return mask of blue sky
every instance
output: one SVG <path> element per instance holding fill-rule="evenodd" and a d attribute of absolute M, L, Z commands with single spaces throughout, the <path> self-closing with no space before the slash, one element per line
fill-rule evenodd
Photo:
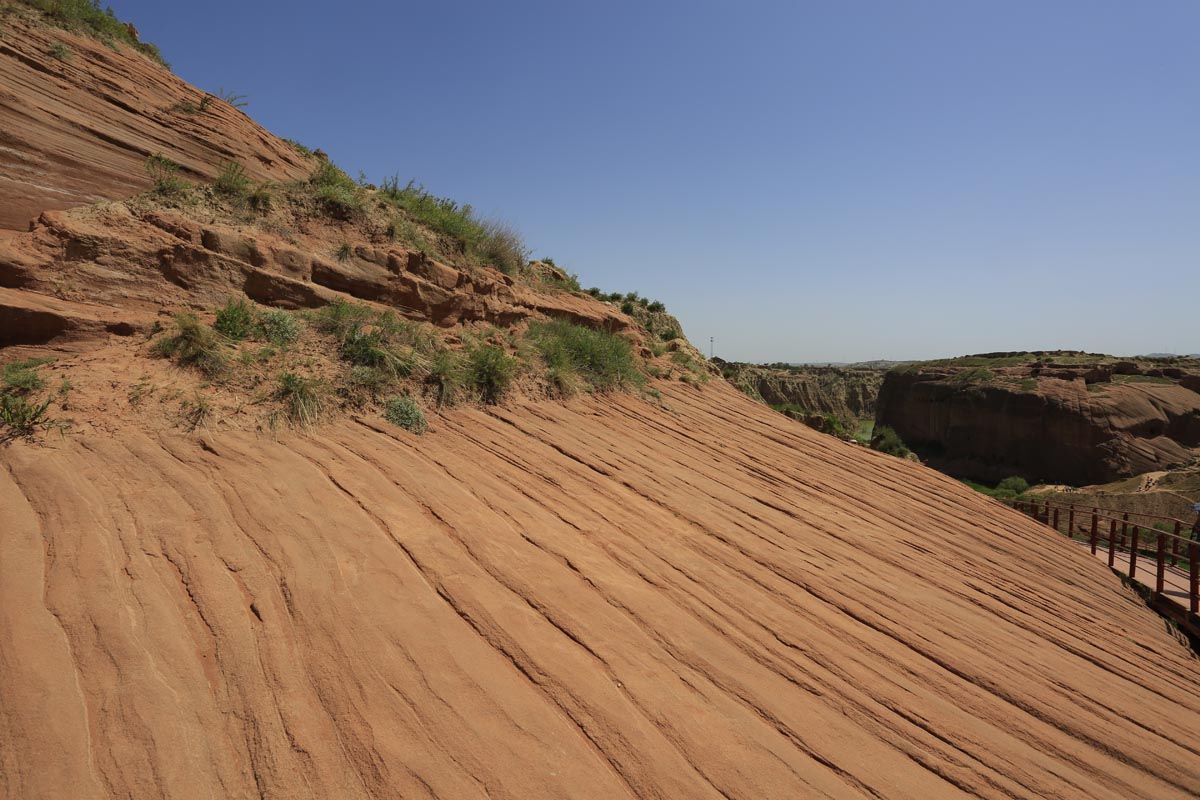
<path fill-rule="evenodd" d="M 792 361 L 933 357 L 996 350 L 1074 348 L 1105 352 L 1200 351 L 1200 2 L 950 0 L 787 2 L 571 2 L 347 3 L 112 0 L 115 11 L 159 46 L 178 74 L 208 91 L 223 88 L 249 96 L 247 112 L 276 133 L 325 150 L 348 171 L 375 180 L 396 173 L 515 224 L 535 251 L 578 273 L 583 284 L 662 298 L 698 345 L 715 336 L 717 355 L 739 360 Z"/>

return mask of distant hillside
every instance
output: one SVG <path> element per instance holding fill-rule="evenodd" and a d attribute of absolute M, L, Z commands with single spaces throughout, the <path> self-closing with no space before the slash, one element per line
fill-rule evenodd
<path fill-rule="evenodd" d="M 952 475 L 993 481 L 1013 474 L 1036 480 L 1075 485 L 1102 483 L 1145 472 L 1182 466 L 1193 459 L 1200 442 L 1200 361 L 1192 359 L 1125 359 L 1081 352 L 1049 351 L 987 354 L 913 364 L 888 371 L 881 387 L 876 417 L 877 426 L 889 426 L 927 462 Z"/>
<path fill-rule="evenodd" d="M 873 420 L 877 396 L 885 370 L 859 366 L 812 366 L 777 363 L 760 365 L 714 360 L 725 378 L 748 395 L 813 426 L 829 432 L 847 435 L 858 429 L 864 420 Z"/>

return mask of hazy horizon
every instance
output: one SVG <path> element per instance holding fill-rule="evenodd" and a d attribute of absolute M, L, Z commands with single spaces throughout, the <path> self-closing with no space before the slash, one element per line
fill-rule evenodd
<path fill-rule="evenodd" d="M 247 113 L 275 133 L 324 150 L 347 171 L 377 181 L 394 173 L 517 225 L 537 256 L 551 256 L 588 285 L 662 299 L 697 346 L 729 360 L 806 362 L 923 359 L 991 351 L 1074 349 L 1117 354 L 1196 351 L 1200 195 L 1199 4 L 1091 2 L 965 4 L 943 0 L 897 3 L 617 3 L 583 7 L 552 3 L 360 4 L 244 3 L 168 4 L 146 0 L 113 0 L 114 11 L 160 47 L 178 74 L 208 91 L 224 89 L 248 96 Z"/>

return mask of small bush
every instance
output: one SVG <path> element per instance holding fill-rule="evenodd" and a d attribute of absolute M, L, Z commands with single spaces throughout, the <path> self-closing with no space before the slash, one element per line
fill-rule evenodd
<path fill-rule="evenodd" d="M 1030 487 L 1028 481 L 1022 477 L 1018 476 L 1011 476 L 1000 481 L 996 488 L 999 491 L 1005 491 L 1012 492 L 1014 496 L 1025 493 Z"/>
<path fill-rule="evenodd" d="M 301 328 L 301 322 L 293 315 L 281 310 L 269 310 L 259 313 L 255 328 L 257 335 L 266 341 L 276 346 L 283 347 L 295 342 L 299 337 Z"/>
<path fill-rule="evenodd" d="M 161 154 L 155 154 L 148 157 L 145 162 L 145 168 L 153 183 L 153 189 L 155 193 L 165 196 L 174 196 L 182 194 L 189 188 L 189 184 L 179 177 L 180 166 Z"/>
<path fill-rule="evenodd" d="M 338 261 L 348 261 L 353 255 L 353 249 L 349 243 L 342 242 L 334 253 Z"/>
<path fill-rule="evenodd" d="M 232 198 L 245 198 L 250 192 L 251 181 L 242 165 L 233 161 L 225 164 L 221 173 L 214 182 L 214 189 L 219 193 Z"/>
<path fill-rule="evenodd" d="M 318 421 L 324 409 L 323 389 L 319 382 L 310 378 L 306 378 L 291 372 L 285 372 L 280 377 L 276 398 L 283 402 L 287 417 L 294 424 L 300 426 L 310 426 Z"/>
<path fill-rule="evenodd" d="M 384 332 L 378 329 L 367 332 L 356 330 L 350 332 L 343 341 L 341 351 L 342 357 L 353 364 L 382 370 L 394 376 L 408 377 L 414 370 L 415 364 L 411 354 L 399 354 L 389 346 Z"/>
<path fill-rule="evenodd" d="M 322 159 L 314 171 L 309 181 L 314 188 L 317 200 L 323 205 L 328 213 L 340 218 L 349 218 L 361 212 L 365 206 L 360 187 L 349 176 L 330 161 Z"/>
<path fill-rule="evenodd" d="M 647 310 L 653 313 L 665 312 L 665 305 L 660 301 L 655 301 L 651 302 L 646 306 Z"/>
<path fill-rule="evenodd" d="M 212 328 L 200 322 L 194 314 L 182 313 L 175 316 L 175 332 L 157 342 L 154 346 L 155 353 L 163 357 L 173 358 L 180 365 L 193 367 L 210 377 L 215 377 L 226 369 L 228 361 L 220 335 Z"/>
<path fill-rule="evenodd" d="M 878 451 L 902 458 L 908 456 L 911 452 L 894 430 L 888 426 L 883 426 L 874 431 L 870 444 L 871 448 Z"/>
<path fill-rule="evenodd" d="M 61 61 L 67 61 L 71 59 L 72 55 L 71 49 L 66 45 L 60 42 L 56 42 L 49 48 L 49 54 L 51 57 Z"/>
<path fill-rule="evenodd" d="M 242 298 L 235 298 L 228 301 L 225 306 L 217 311 L 214 326 L 216 331 L 231 339 L 239 341 L 247 338 L 255 331 L 257 320 L 257 314 L 253 304 Z"/>
<path fill-rule="evenodd" d="M 465 382 L 479 393 L 482 400 L 487 403 L 497 403 L 508 390 L 516 373 L 517 362 L 500 347 L 493 345 L 478 345 L 467 352 L 463 367 Z"/>
<path fill-rule="evenodd" d="M 636 364 L 630 344 L 619 336 L 559 320 L 535 323 L 530 327 L 529 336 L 552 372 L 551 379 L 561 390 L 574 374 L 578 374 L 596 389 L 605 390 L 625 385 L 640 385 L 645 379 Z"/>
<path fill-rule="evenodd" d="M 422 410 L 412 398 L 406 395 L 392 398 L 387 402 L 385 410 L 385 418 L 391 423 L 417 434 L 425 433 L 428 427 L 426 419 Z"/>
<path fill-rule="evenodd" d="M 622 312 L 627 315 L 632 315 L 635 311 L 635 303 L 628 300 L 624 300 L 621 304 L 620 308 Z"/>

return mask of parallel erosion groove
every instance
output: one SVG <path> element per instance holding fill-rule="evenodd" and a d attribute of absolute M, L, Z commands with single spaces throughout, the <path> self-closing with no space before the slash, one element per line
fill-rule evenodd
<path fill-rule="evenodd" d="M 9 796 L 54 796 L 46 787 L 75 786 L 79 797 L 156 796 L 195 790 L 226 796 L 415 797 L 892 797 L 915 796 L 1153 798 L 1194 796 L 1200 784 L 1196 658 L 1084 548 L 928 469 L 821 436 L 715 383 L 705 388 L 666 387 L 667 411 L 628 395 L 454 410 L 439 417 L 436 432 L 416 438 L 383 423 L 349 419 L 274 440 L 236 432 L 64 441 L 47 455 L 21 442 L 1 452 L 0 499 L 19 525 L 4 530 L 0 566 L 0 663 L 5 669 L 2 735 L 62 753 L 57 769 L 37 774 L 0 757 Z M 14 619 L 4 611 L 44 592 L 49 613 Z M 10 669 L 34 658 L 45 670 Z"/>

